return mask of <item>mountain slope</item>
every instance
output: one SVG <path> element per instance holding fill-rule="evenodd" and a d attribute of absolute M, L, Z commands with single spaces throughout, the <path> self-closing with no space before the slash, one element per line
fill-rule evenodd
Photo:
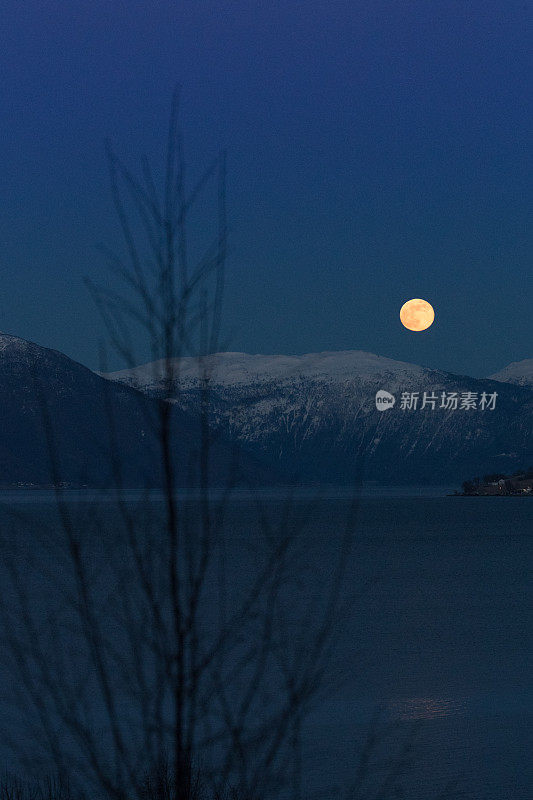
<path fill-rule="evenodd" d="M 513 362 L 502 370 L 489 377 L 493 380 L 509 383 L 533 389 L 533 359 L 526 359 L 519 362 Z"/>
<path fill-rule="evenodd" d="M 0 405 L 2 412 L 0 435 L 0 485 L 50 485 L 56 480 L 72 485 L 108 486 L 115 483 L 117 469 L 125 487 L 163 486 L 158 438 L 155 429 L 158 402 L 128 387 L 108 381 L 62 354 L 15 337 L 0 334 Z M 181 455 L 176 461 L 176 483 L 183 486 L 195 481 L 190 472 L 190 464 L 198 448 L 199 427 L 194 417 L 177 407 L 173 409 L 171 427 L 175 451 Z M 230 446 L 222 441 L 214 444 L 211 479 L 213 483 L 225 483 L 233 458 Z"/>
<path fill-rule="evenodd" d="M 206 361 L 211 373 L 211 423 L 216 429 L 278 465 L 279 469 L 302 481 L 320 481 L 330 483 L 349 483 L 360 470 L 367 480 L 396 483 L 419 483 L 460 482 L 466 477 L 485 472 L 516 469 L 533 462 L 533 392 L 524 387 L 459 376 L 356 351 L 295 356 L 263 356 L 229 353 L 212 356 Z M 167 394 L 162 376 L 163 364 L 155 363 L 107 376 L 162 399 Z M 185 412 L 198 402 L 199 382 L 197 361 L 185 358 L 176 365 L 180 376 L 169 397 Z M 498 393 L 495 410 L 440 409 L 441 393 L 474 393 L 480 401 L 483 394 Z M 434 408 L 401 409 L 403 393 L 419 393 L 419 405 L 425 392 L 438 398 Z M 382 413 L 376 409 L 375 394 L 381 389 L 396 396 L 395 406 Z"/>

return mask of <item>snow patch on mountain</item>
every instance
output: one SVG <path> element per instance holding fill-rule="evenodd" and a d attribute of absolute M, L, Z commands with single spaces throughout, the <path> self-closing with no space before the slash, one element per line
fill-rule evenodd
<path fill-rule="evenodd" d="M 513 362 L 500 371 L 490 376 L 492 380 L 533 388 L 533 359 L 526 359 L 518 362 Z"/>
<path fill-rule="evenodd" d="M 362 351 L 341 351 L 316 353 L 295 356 L 279 355 L 253 355 L 240 352 L 221 353 L 208 356 L 201 366 L 197 358 L 186 357 L 172 361 L 172 369 L 179 378 L 181 388 L 196 386 L 202 369 L 207 369 L 211 376 L 212 385 L 230 387 L 247 386 L 267 383 L 309 379 L 337 383 L 343 383 L 356 378 L 361 381 L 368 379 L 373 381 L 380 376 L 400 377 L 409 375 L 418 376 L 426 371 L 420 366 L 383 357 Z M 164 382 L 166 362 L 162 360 L 146 364 L 132 369 L 109 373 L 105 377 L 142 389 L 155 388 Z"/>

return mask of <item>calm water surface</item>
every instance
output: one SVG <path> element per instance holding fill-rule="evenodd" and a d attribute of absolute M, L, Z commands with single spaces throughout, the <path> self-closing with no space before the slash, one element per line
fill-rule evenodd
<path fill-rule="evenodd" d="M 533 795 L 533 586 L 533 498 L 456 498 L 444 496 L 444 490 L 382 490 L 367 488 L 361 498 L 356 519 L 354 548 L 349 560 L 344 600 L 348 608 L 331 671 L 331 686 L 311 711 L 305 736 L 307 797 L 344 797 L 343 787 L 356 783 L 361 751 L 373 735 L 376 741 L 372 758 L 376 761 L 396 755 L 403 763 L 401 780 L 407 799 L 424 800 L 440 797 L 459 797 L 474 800 L 530 800 Z M 325 563 L 345 522 L 349 501 L 347 492 L 324 492 L 305 527 L 305 557 L 309 563 Z M 235 494 L 227 513 L 236 573 L 246 568 L 255 510 L 248 494 Z M 2 521 L 15 509 L 40 518 L 54 513 L 52 495 L 25 492 L 2 495 Z M 274 519 L 280 507 L 280 497 L 265 490 L 260 499 Z M 294 499 L 295 520 L 309 509 L 310 491 Z M 372 797 L 363 787 L 359 797 Z M 304 586 L 301 591 L 313 592 L 313 586 Z"/>

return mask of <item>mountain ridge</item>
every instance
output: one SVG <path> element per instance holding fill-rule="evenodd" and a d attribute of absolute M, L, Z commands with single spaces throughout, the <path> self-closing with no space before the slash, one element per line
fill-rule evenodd
<path fill-rule="evenodd" d="M 328 351 L 298 355 L 282 355 L 250 354 L 242 352 L 225 352 L 209 355 L 204 360 L 204 365 L 213 375 L 215 381 L 228 385 L 235 385 L 248 382 L 253 379 L 260 382 L 295 375 L 302 377 L 315 377 L 319 375 L 325 375 L 335 380 L 342 380 L 351 377 L 356 369 L 359 374 L 373 375 L 382 372 L 399 372 L 408 371 L 421 372 L 424 368 L 417 365 L 388 358 L 364 351 L 355 351 Z M 147 363 L 134 368 L 105 374 L 104 377 L 138 387 L 152 385 L 156 382 L 163 381 L 166 361 L 161 360 Z M 197 358 L 183 357 L 171 360 L 172 367 L 179 371 L 180 380 L 185 382 L 194 381 L 197 376 L 199 362 Z M 219 368 L 218 374 L 213 368 Z"/>
<path fill-rule="evenodd" d="M 496 380 L 472 378 L 382 357 L 363 351 L 329 351 L 301 356 L 271 356 L 230 353 L 209 356 L 203 363 L 212 372 L 209 421 L 215 439 L 213 485 L 225 482 L 234 446 L 244 453 L 244 481 L 273 485 L 283 482 L 350 484 L 362 472 L 366 479 L 389 484 L 461 482 L 467 476 L 489 472 L 509 472 L 533 463 L 533 392 L 530 387 Z M 110 408 L 125 484 L 132 487 L 161 484 L 160 464 L 156 456 L 157 442 L 147 428 L 146 416 L 168 399 L 172 402 L 176 452 L 190 453 L 198 447 L 201 388 L 197 359 L 180 359 L 180 379 L 167 395 L 161 362 L 101 376 L 63 354 L 17 337 L 0 334 L 0 402 L 4 411 L 0 445 L 0 485 L 49 485 L 55 478 L 69 485 L 100 485 L 114 479 L 109 462 Z M 43 423 L 43 401 L 46 407 L 60 458 L 60 470 L 56 478 L 51 474 L 50 455 Z M 458 406 L 462 395 L 477 396 L 496 394 L 495 408 Z M 394 396 L 395 401 L 385 412 L 377 409 L 376 393 L 380 391 Z M 178 461 L 176 481 L 187 486 L 186 455 Z M 455 409 L 440 404 L 453 393 L 459 398 Z M 417 407 L 404 406 L 404 396 L 417 395 Z"/>
<path fill-rule="evenodd" d="M 47 486 L 60 483 L 69 486 L 88 486 L 99 488 L 120 483 L 126 488 L 157 488 L 163 485 L 162 463 L 156 425 L 159 400 L 150 398 L 132 387 L 109 381 L 60 352 L 14 336 L 0 333 L 0 405 L 2 409 L 2 424 L 0 434 L 0 485 Z M 200 439 L 200 426 L 197 418 L 177 407 L 172 411 L 171 432 L 173 445 L 184 454 L 183 461 L 176 462 L 176 480 L 181 486 L 194 485 L 199 481 L 191 472 L 191 464 L 198 450 Z M 214 485 L 225 485 L 234 468 L 234 447 L 221 437 L 213 444 L 211 479 Z M 261 467 L 245 454 L 241 456 L 248 470 L 247 481 L 262 474 Z"/>
<path fill-rule="evenodd" d="M 366 478 L 380 482 L 462 481 L 462 475 L 523 466 L 523 460 L 533 459 L 532 429 L 533 394 L 529 388 L 485 378 L 473 378 L 393 360 L 358 350 L 300 356 L 269 356 L 241 354 L 219 354 L 208 357 L 207 366 L 211 373 L 211 425 L 289 471 L 303 481 L 350 482 L 363 462 Z M 144 365 L 133 370 L 108 374 L 106 378 L 128 383 L 157 398 L 170 400 L 186 410 L 198 400 L 200 378 L 192 372 L 192 359 L 179 360 L 179 379 L 168 395 L 160 363 Z M 496 409 L 439 409 L 441 394 L 498 395 Z M 375 398 L 379 390 L 395 395 L 395 405 L 384 413 L 377 410 Z M 410 411 L 402 407 L 403 395 L 418 394 L 419 407 Z M 435 406 L 420 407 L 425 393 L 436 397 Z"/>
<path fill-rule="evenodd" d="M 507 382 L 528 387 L 533 384 L 533 359 L 512 362 L 497 372 L 485 377 L 475 378 L 465 373 L 458 373 L 447 370 L 420 365 L 361 350 L 345 350 L 341 351 L 324 351 L 299 355 L 248 353 L 241 351 L 231 351 L 215 353 L 205 357 L 210 369 L 217 364 L 224 370 L 228 366 L 232 369 L 227 378 L 223 373 L 221 383 L 245 381 L 245 373 L 261 375 L 267 373 L 269 367 L 276 366 L 275 371 L 270 371 L 268 378 L 280 376 L 284 368 L 297 374 L 310 374 L 327 373 L 327 367 L 333 363 L 337 368 L 329 373 L 332 378 L 343 378 L 351 376 L 346 370 L 356 368 L 361 374 L 361 368 L 368 374 L 376 374 L 379 370 L 395 372 L 410 371 L 418 373 L 424 372 L 439 373 L 477 380 L 491 380 L 499 382 Z M 132 385 L 147 385 L 162 377 L 165 360 L 142 363 L 135 367 L 101 374 L 105 377 Z M 185 356 L 170 360 L 174 367 L 179 366 L 180 378 L 187 380 L 193 377 L 198 368 L 198 358 Z M 242 374 L 234 368 L 241 366 Z"/>

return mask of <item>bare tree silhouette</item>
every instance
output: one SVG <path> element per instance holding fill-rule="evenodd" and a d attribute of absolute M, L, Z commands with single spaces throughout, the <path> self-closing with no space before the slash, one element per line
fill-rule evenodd
<path fill-rule="evenodd" d="M 60 782 L 78 796 L 174 798 L 180 800 L 232 797 L 247 800 L 284 796 L 302 800 L 302 724 L 314 698 L 327 686 L 328 664 L 339 623 L 345 566 L 352 544 L 357 507 L 355 492 L 332 561 L 320 570 L 305 565 L 305 527 L 313 513 L 313 504 L 296 516 L 290 492 L 273 520 L 259 496 L 253 495 L 255 512 L 248 521 L 249 541 L 236 548 L 228 535 L 228 507 L 240 460 L 236 452 L 225 477 L 225 488 L 214 495 L 211 490 L 213 437 L 209 417 L 213 358 L 205 358 L 221 349 L 221 315 L 227 254 L 226 155 L 220 154 L 188 192 L 177 93 L 172 101 L 162 193 L 145 158 L 138 179 L 107 145 L 113 199 L 125 245 L 125 258 L 105 248 L 111 273 L 122 281 L 123 289 L 88 284 L 101 314 L 112 346 L 130 367 L 136 364 L 134 343 L 140 329 L 146 335 L 153 361 L 163 362 L 163 395 L 175 397 L 180 385 L 180 359 L 184 354 L 197 358 L 201 386 L 193 445 L 181 437 L 179 403 L 137 398 L 157 443 L 162 487 L 147 475 L 145 491 L 132 498 L 123 479 L 120 444 L 115 435 L 111 397 L 108 409 L 113 485 L 107 488 L 109 501 L 72 503 L 62 490 L 54 427 L 43 399 L 43 420 L 48 440 L 59 523 L 43 521 L 31 544 L 6 532 L 2 561 L 2 577 L 6 587 L 0 606 L 6 644 L 5 662 L 17 679 L 13 684 L 16 708 L 23 709 L 34 736 L 24 764 L 52 764 Z M 188 234 L 189 219 L 197 199 L 215 184 L 216 232 L 204 253 L 193 261 Z M 194 496 L 178 490 L 176 464 L 186 462 Z M 312 582 L 313 592 L 301 588 L 303 580 Z"/>

